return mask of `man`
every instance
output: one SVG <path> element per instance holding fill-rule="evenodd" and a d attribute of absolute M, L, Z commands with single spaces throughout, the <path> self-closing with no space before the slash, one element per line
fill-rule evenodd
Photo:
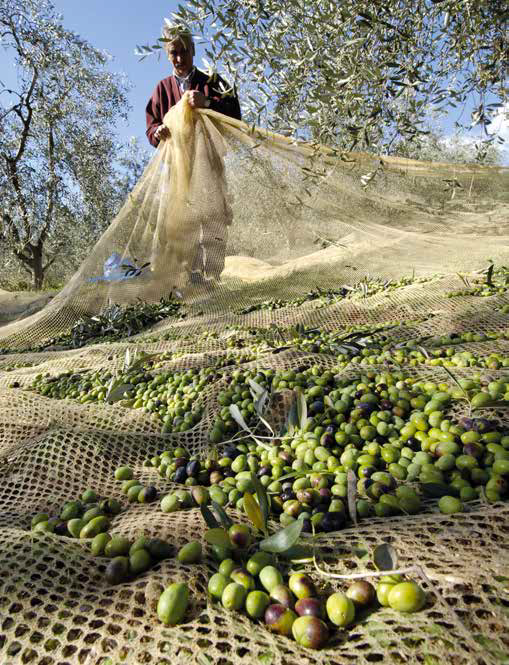
<path fill-rule="evenodd" d="M 234 93 L 221 97 L 221 85 L 225 90 L 229 87 L 217 74 L 211 82 L 208 75 L 194 67 L 193 62 L 195 51 L 195 46 L 190 33 L 183 33 L 169 42 L 165 42 L 165 49 L 173 66 L 174 74 L 160 81 L 156 87 L 146 107 L 146 121 L 147 127 L 146 134 L 149 141 L 154 147 L 158 147 L 159 142 L 169 136 L 169 130 L 162 124 L 164 116 L 169 109 L 179 102 L 184 92 L 190 90 L 190 95 L 189 101 L 192 108 L 208 108 L 240 120 L 241 114 L 238 98 Z M 167 27 L 163 31 L 163 36 L 170 39 L 172 35 Z"/>
<path fill-rule="evenodd" d="M 173 66 L 173 74 L 158 83 L 146 107 L 147 138 L 154 147 L 171 135 L 169 129 L 163 125 L 163 119 L 168 110 L 180 101 L 184 93 L 188 92 L 189 105 L 194 109 L 207 108 L 240 120 L 241 116 L 239 101 L 234 91 L 222 96 L 222 90 L 228 90 L 227 84 L 217 74 L 210 80 L 208 75 L 195 68 L 193 63 L 195 48 L 191 34 L 183 32 L 177 35 L 165 26 L 163 36 L 170 40 L 165 42 L 165 49 Z M 191 283 L 212 287 L 215 281 L 219 281 L 224 265 L 226 246 L 226 227 L 230 222 L 216 223 L 212 220 L 205 220 L 201 223 L 199 244 L 189 269 Z"/>

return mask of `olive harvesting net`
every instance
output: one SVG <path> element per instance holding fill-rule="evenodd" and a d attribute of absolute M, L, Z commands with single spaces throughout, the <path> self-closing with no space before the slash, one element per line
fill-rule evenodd
<path fill-rule="evenodd" d="M 208 110 L 192 111 L 185 98 L 164 117 L 172 136 L 161 144 L 122 209 L 66 287 L 43 310 L 0 326 L 0 664 L 74 665 L 165 664 L 422 663 L 509 663 L 509 477 L 509 268 L 509 169 L 435 163 L 336 151 L 269 133 Z M 323 596 L 346 589 L 357 575 L 376 584 L 374 552 L 390 553 L 392 568 L 404 569 L 427 593 L 424 608 L 412 614 L 384 606 L 359 612 L 353 624 L 333 629 L 324 647 L 314 651 L 211 598 L 208 578 L 217 570 L 218 551 L 205 542 L 207 528 L 191 486 L 203 485 L 236 523 L 247 523 L 243 494 L 266 486 L 270 503 L 269 533 L 302 521 L 300 557 L 283 550 L 276 563 L 283 573 L 308 572 Z M 106 516 L 112 534 L 130 542 L 145 535 L 151 564 L 113 583 L 104 552 L 92 552 L 83 511 L 88 505 L 89 521 Z M 156 611 L 162 590 L 177 581 L 189 587 L 189 606 L 177 625 L 165 625 Z M 174 554 L 191 539 L 203 543 L 203 560 L 185 564 Z M 118 467 L 129 467 L 139 484 L 123 485 Z M 171 546 L 164 557 L 153 550 L 159 540 Z M 327 498 L 317 504 L 317 486 Z"/>

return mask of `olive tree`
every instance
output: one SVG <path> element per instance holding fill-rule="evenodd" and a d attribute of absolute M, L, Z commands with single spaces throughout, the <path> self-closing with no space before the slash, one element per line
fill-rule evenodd
<path fill-rule="evenodd" d="M 16 259 L 30 276 L 35 289 L 41 288 L 46 273 L 68 247 L 73 228 L 79 227 L 84 238 L 111 218 L 112 207 L 109 177 L 116 151 L 114 126 L 119 119 L 125 117 L 128 109 L 126 95 L 127 85 L 124 79 L 107 71 L 108 56 L 63 26 L 51 2 L 44 0 L 4 0 L 0 5 L 0 44 L 11 57 L 16 73 L 16 82 L 9 85 L 0 81 L 0 242 Z"/>
<path fill-rule="evenodd" d="M 431 111 L 461 110 L 470 95 L 474 108 L 465 126 L 486 129 L 493 115 L 507 98 L 505 83 L 509 46 L 507 35 L 508 8 L 504 0 L 335 0 L 315 2 L 295 0 L 190 0 L 172 15 L 171 23 L 177 28 L 185 26 L 209 42 L 205 55 L 214 63 L 224 60 L 226 72 L 240 87 L 244 116 L 249 122 L 266 124 L 280 132 L 342 148 L 362 148 L 390 152 L 396 142 L 409 141 L 427 131 L 426 119 Z M 159 46 L 139 47 L 137 53 L 145 57 Z"/>

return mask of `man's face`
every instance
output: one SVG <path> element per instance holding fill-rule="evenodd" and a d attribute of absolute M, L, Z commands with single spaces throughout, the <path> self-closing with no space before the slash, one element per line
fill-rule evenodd
<path fill-rule="evenodd" d="M 169 60 L 172 64 L 177 76 L 182 77 L 186 76 L 192 68 L 194 51 L 193 45 L 181 40 L 177 40 L 171 43 L 170 43 L 168 51 Z"/>

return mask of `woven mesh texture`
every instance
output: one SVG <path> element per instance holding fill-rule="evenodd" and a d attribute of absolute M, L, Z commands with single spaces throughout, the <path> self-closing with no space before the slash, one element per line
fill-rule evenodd
<path fill-rule="evenodd" d="M 420 613 L 407 616 L 386 608 L 377 609 L 346 630 L 338 630 L 323 651 L 311 651 L 207 600 L 206 588 L 213 562 L 187 566 L 170 557 L 132 581 L 112 586 L 104 580 L 105 559 L 92 556 L 87 545 L 75 539 L 29 531 L 31 517 L 38 512 L 52 513 L 88 488 L 121 501 L 125 509 L 113 519 L 111 532 L 133 538 L 143 534 L 168 540 L 176 549 L 193 537 L 203 540 L 205 526 L 197 508 L 165 515 L 157 504 L 127 504 L 114 469 L 128 463 L 142 482 L 155 485 L 162 495 L 176 486 L 143 464 L 150 457 L 177 444 L 202 457 L 212 452 L 207 433 L 220 409 L 216 398 L 238 367 L 285 369 L 314 365 L 327 369 L 337 367 L 337 353 L 296 346 L 292 330 L 296 325 L 345 336 L 350 330 L 378 328 L 392 351 L 412 339 L 430 352 L 446 345 L 439 336 L 468 332 L 483 333 L 487 338 L 454 344 L 454 353 L 472 352 L 479 365 L 454 367 L 455 377 L 505 378 L 504 365 L 489 366 L 490 353 L 509 358 L 509 317 L 502 309 L 509 301 L 505 287 L 487 297 L 449 294 L 467 289 L 459 271 L 474 283 L 489 259 L 503 264 L 509 240 L 507 171 L 383 158 L 384 167 L 366 190 L 358 178 L 380 166 L 380 160 L 360 153 L 343 162 L 326 151 L 262 133 L 252 135 L 244 125 L 206 111 L 166 121 L 177 138 L 191 137 L 191 143 L 169 143 L 159 150 L 116 220 L 63 292 L 39 313 L 0 328 L 0 345 L 11 350 L 0 358 L 0 665 L 218 664 L 261 663 L 265 665 L 407 663 L 468 665 L 508 662 L 509 507 L 503 503 L 472 502 L 465 513 L 443 516 L 431 499 L 419 515 L 364 519 L 356 526 L 316 539 L 322 569 L 344 575 L 373 571 L 368 553 L 378 544 L 389 541 L 399 553 L 401 566 L 421 566 L 428 603 Z M 215 367 L 214 377 L 201 392 L 202 416 L 189 432 L 161 435 L 161 423 L 152 414 L 122 406 L 50 399 L 28 390 L 36 375 L 121 370 L 127 348 L 159 355 L 154 373 Z M 183 320 L 168 319 L 132 338 L 75 349 L 58 348 L 24 352 L 69 329 L 83 313 L 98 313 L 109 301 L 127 305 L 138 298 L 154 302 L 176 286 L 181 288 L 189 316 Z M 213 290 L 199 290 L 186 282 L 198 241 L 198 228 L 206 217 L 227 244 L 224 272 Z M 192 604 L 183 624 L 165 629 L 154 611 L 161 590 L 175 580 L 188 583 Z M 152 262 L 149 276 L 116 284 L 86 281 L 102 273 L 103 262 L 112 251 Z M 359 286 L 343 296 L 282 303 L 272 310 L 262 306 L 271 299 L 293 299 L 319 287 L 329 289 L 358 284 L 367 276 L 382 280 L 372 295 Z M 357 357 L 339 371 L 341 378 L 400 368 L 395 359 L 373 360 Z M 402 367 L 407 375 L 455 386 L 449 372 L 422 360 Z M 283 391 L 274 398 L 268 420 L 279 426 L 287 415 L 289 401 Z M 346 589 L 346 581 L 317 576 L 312 564 L 307 569 L 324 592 Z M 506 409 L 488 413 L 509 431 Z M 448 414 L 455 420 L 468 412 L 457 402 Z M 426 281 L 390 284 L 414 273 Z M 179 172 L 175 165 L 192 164 L 192 171 Z M 327 170 L 317 181 L 309 171 Z"/>

